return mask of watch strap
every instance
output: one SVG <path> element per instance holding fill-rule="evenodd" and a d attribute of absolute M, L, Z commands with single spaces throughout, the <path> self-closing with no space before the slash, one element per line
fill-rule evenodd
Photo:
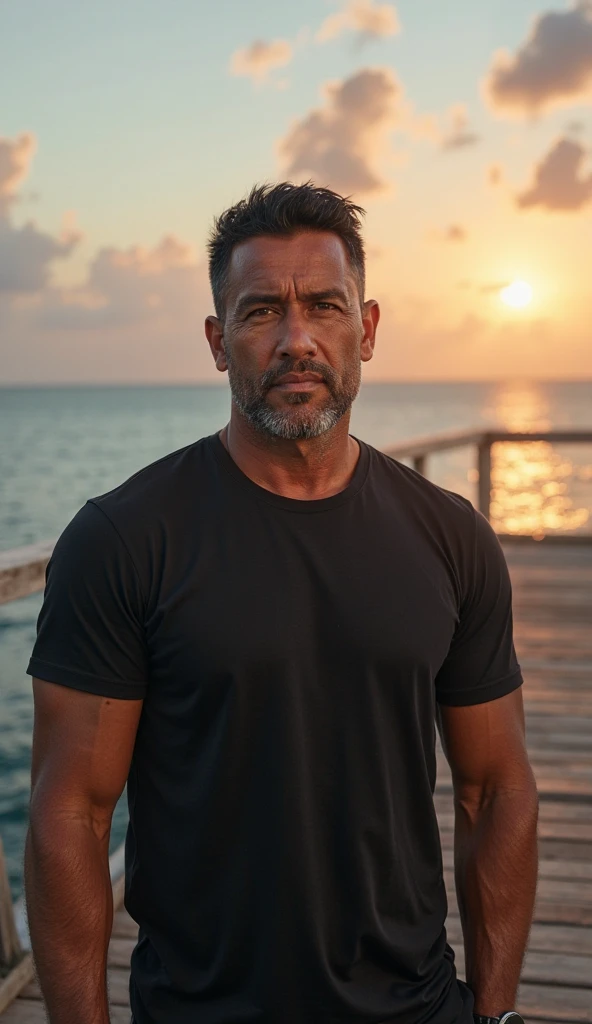
<path fill-rule="evenodd" d="M 473 1013 L 474 1024 L 507 1024 L 524 1024 L 524 1021 L 521 1015 L 516 1011 L 507 1011 L 498 1017 L 494 1017 Z"/>

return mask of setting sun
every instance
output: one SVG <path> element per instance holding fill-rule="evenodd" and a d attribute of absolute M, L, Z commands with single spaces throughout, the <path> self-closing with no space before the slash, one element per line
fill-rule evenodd
<path fill-rule="evenodd" d="M 500 290 L 500 299 L 507 305 L 515 309 L 523 308 L 531 302 L 533 293 L 530 285 L 526 282 L 522 280 L 515 280 Z"/>

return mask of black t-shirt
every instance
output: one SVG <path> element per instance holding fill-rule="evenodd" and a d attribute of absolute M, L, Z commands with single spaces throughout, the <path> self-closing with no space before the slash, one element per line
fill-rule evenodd
<path fill-rule="evenodd" d="M 163 457 L 105 494 L 89 499 L 61 533 L 49 563 L 37 637 L 27 672 L 40 678 L 113 698 L 144 698 L 129 778 L 125 905 L 140 927 L 131 970 L 131 1004 L 137 1024 L 470 1024 L 473 994 L 457 977 L 444 926 L 447 907 L 439 834 L 434 807 L 436 703 L 467 706 L 499 698 L 522 684 L 512 638 L 511 586 L 505 558 L 493 529 L 471 503 L 360 441 L 360 456 L 348 487 L 331 497 L 309 501 L 283 497 L 256 484 L 242 473 L 215 433 Z"/>

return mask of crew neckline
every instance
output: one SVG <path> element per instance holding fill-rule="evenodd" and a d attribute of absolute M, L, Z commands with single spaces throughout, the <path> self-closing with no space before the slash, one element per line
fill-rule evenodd
<path fill-rule="evenodd" d="M 210 435 L 211 447 L 218 462 L 230 476 L 256 499 L 285 510 L 307 514 L 328 511 L 338 507 L 352 498 L 360 491 L 366 480 L 370 462 L 369 446 L 357 437 L 351 435 L 359 444 L 359 456 L 350 482 L 344 489 L 328 497 L 317 499 L 299 499 L 281 495 L 259 485 L 240 469 L 222 442 L 218 432 Z"/>

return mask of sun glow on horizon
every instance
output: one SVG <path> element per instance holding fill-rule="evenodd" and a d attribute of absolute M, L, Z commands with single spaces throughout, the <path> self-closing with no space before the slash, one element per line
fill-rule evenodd
<path fill-rule="evenodd" d="M 515 280 L 500 290 L 500 297 L 503 303 L 515 309 L 521 309 L 529 305 L 532 300 L 533 294 L 532 288 L 525 280 Z"/>

